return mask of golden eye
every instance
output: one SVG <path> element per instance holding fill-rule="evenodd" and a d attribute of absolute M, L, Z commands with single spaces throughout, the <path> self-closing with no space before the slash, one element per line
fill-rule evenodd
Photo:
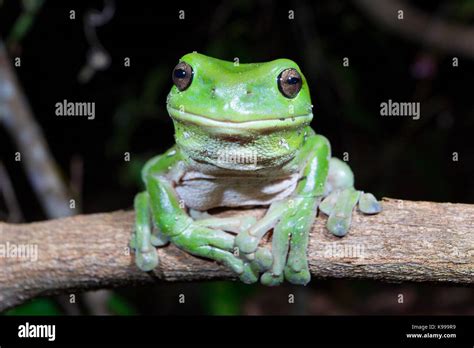
<path fill-rule="evenodd" d="M 278 87 L 280 91 L 285 97 L 290 98 L 294 98 L 298 93 L 301 89 L 302 85 L 302 79 L 300 75 L 297 70 L 293 68 L 289 68 L 282 71 L 279 75 L 277 79 Z"/>
<path fill-rule="evenodd" d="M 179 62 L 174 69 L 172 74 L 172 78 L 173 82 L 178 89 L 179 91 L 183 91 L 187 89 L 190 85 L 192 81 L 193 77 L 193 70 L 191 66 L 185 62 Z"/>

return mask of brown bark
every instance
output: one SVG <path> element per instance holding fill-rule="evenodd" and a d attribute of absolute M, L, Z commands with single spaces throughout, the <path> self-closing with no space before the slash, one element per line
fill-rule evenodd
<path fill-rule="evenodd" d="M 0 257 L 0 311 L 37 296 L 55 293 L 67 293 L 91 289 L 114 287 L 160 281 L 184 281 L 214 279 L 236 279 L 232 273 L 216 263 L 186 254 L 172 245 L 159 249 L 160 265 L 155 272 L 147 273 L 137 270 L 132 256 L 128 251 L 128 244 L 133 224 L 133 212 L 117 211 L 117 212 L 77 216 L 28 224 L 12 224 L 0 223 L 0 246 L 38 245 L 38 259 L 34 261 L 11 257 Z M 309 264 L 313 277 L 359 278 L 389 281 L 427 281 L 472 284 L 474 280 L 474 238 L 473 229 L 474 205 L 408 201 L 385 199 L 383 203 L 384 212 L 370 217 L 354 212 L 351 230 L 345 238 L 331 236 L 325 228 L 326 217 L 318 217 L 311 234 L 309 250 Z M 265 210 L 256 209 L 245 211 L 226 211 L 223 215 L 244 214 L 262 215 Z"/>

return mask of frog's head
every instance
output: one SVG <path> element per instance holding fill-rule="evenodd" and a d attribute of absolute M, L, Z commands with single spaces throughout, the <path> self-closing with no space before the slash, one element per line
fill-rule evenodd
<path fill-rule="evenodd" d="M 261 167 L 277 165 L 289 160 L 298 148 L 302 145 L 304 129 L 312 120 L 312 107 L 307 83 L 297 64 L 287 59 L 280 59 L 265 63 L 243 64 L 224 61 L 196 53 L 191 53 L 182 57 L 172 72 L 172 76 L 174 84 L 167 98 L 167 109 L 175 124 L 177 143 L 191 158 L 215 164 L 221 151 L 255 151 Z M 228 165 L 220 163 L 220 166 L 234 169 L 242 167 L 238 165 Z"/>

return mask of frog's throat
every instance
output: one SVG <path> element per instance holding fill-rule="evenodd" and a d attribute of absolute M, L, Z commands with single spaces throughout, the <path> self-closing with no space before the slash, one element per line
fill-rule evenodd
<path fill-rule="evenodd" d="M 312 113 L 301 115 L 291 115 L 281 118 L 272 118 L 256 120 L 240 121 L 226 121 L 218 120 L 205 116 L 179 110 L 168 105 L 167 108 L 169 113 L 172 118 L 182 123 L 202 126 L 208 129 L 222 130 L 226 129 L 226 133 L 237 133 L 249 131 L 261 131 L 266 132 L 279 129 L 288 128 L 300 128 L 309 125 L 313 117 Z"/>
<path fill-rule="evenodd" d="M 243 129 L 231 129 L 227 127 L 207 127 L 200 124 L 188 123 L 173 117 L 176 144 L 185 156 L 197 162 L 210 164 L 216 167 L 234 170 L 259 170 L 264 168 L 279 167 L 291 160 L 302 147 L 308 134 L 313 131 L 308 126 L 302 125 L 298 128 L 290 127 L 285 128 L 275 127 L 266 131 Z"/>

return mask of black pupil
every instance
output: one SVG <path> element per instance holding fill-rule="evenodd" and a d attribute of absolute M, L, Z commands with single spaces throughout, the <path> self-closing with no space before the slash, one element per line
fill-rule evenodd
<path fill-rule="evenodd" d="M 186 71 L 183 69 L 176 69 L 174 73 L 175 78 L 181 79 L 186 77 Z"/>
<path fill-rule="evenodd" d="M 299 83 L 299 78 L 297 77 L 290 77 L 287 79 L 287 83 L 291 85 L 293 85 Z"/>

